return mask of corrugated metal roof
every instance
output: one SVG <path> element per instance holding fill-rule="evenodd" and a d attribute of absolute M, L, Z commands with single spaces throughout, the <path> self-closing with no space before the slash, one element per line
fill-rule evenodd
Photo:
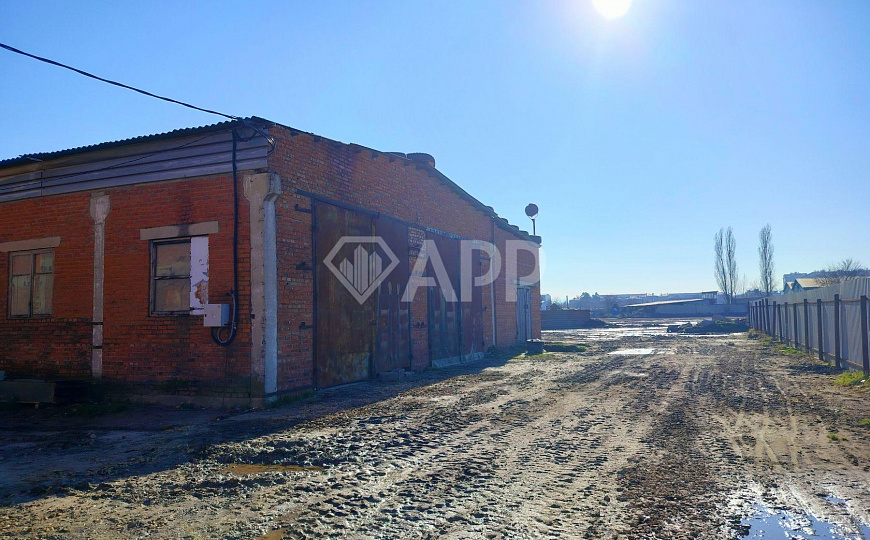
<path fill-rule="evenodd" d="M 678 304 L 691 303 L 702 302 L 706 302 L 710 299 L 702 298 L 697 299 L 693 299 L 673 300 L 661 301 L 646 303 L 642 303 L 626 305 L 621 307 L 649 307 L 667 305 Z"/>
<path fill-rule="evenodd" d="M 66 149 L 57 151 L 23 154 L 17 157 L 0 160 L 0 168 L 5 168 L 22 164 L 49 160 L 74 154 L 110 148 L 127 145 L 198 134 L 225 129 L 233 125 L 245 122 L 254 122 L 254 118 L 247 118 L 240 121 L 226 121 L 203 126 L 177 129 L 168 132 L 139 136 L 126 139 L 105 142 Z"/>

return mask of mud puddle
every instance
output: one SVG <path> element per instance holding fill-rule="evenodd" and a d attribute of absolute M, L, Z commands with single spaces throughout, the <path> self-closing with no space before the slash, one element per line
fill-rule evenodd
<path fill-rule="evenodd" d="M 681 325 L 700 322 L 704 318 L 693 318 L 689 319 L 603 319 L 609 326 L 598 328 L 546 331 L 542 332 L 545 340 L 578 340 L 586 342 L 606 342 L 637 338 L 645 338 L 668 335 L 667 328 L 671 325 Z"/>
<path fill-rule="evenodd" d="M 634 356 L 649 355 L 653 354 L 657 350 L 652 348 L 635 348 L 633 349 L 623 349 L 612 351 L 607 354 L 612 355 L 617 355 Z"/>
<path fill-rule="evenodd" d="M 283 540 L 285 537 L 285 528 L 275 529 L 270 531 L 262 536 L 257 538 L 256 540 Z"/>
<path fill-rule="evenodd" d="M 752 516 L 742 521 L 741 525 L 746 534 L 743 538 L 752 539 L 775 539 L 798 540 L 820 539 L 829 540 L 870 540 L 870 527 L 863 524 L 857 524 L 857 532 L 844 531 L 841 527 L 807 513 L 797 513 L 786 509 L 772 508 L 759 503 L 754 506 Z"/>

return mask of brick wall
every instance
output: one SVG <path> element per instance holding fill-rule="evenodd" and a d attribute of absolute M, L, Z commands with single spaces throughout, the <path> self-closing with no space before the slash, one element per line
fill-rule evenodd
<path fill-rule="evenodd" d="M 492 220 L 430 171 L 406 160 L 353 145 L 348 145 L 276 126 L 269 132 L 277 140 L 277 148 L 270 158 L 269 169 L 281 176 L 284 194 L 277 201 L 279 281 L 279 391 L 313 385 L 313 331 L 297 329 L 301 322 L 313 323 L 313 271 L 295 269 L 300 261 L 312 262 L 311 235 L 311 215 L 296 211 L 295 207 L 310 208 L 310 199 L 296 192 L 300 190 L 410 222 L 461 236 L 489 241 L 493 238 L 503 253 L 505 240 L 517 240 L 516 235 L 494 226 Z M 421 369 L 429 365 L 427 328 L 413 325 L 427 319 L 426 292 L 420 289 L 411 307 L 412 317 L 413 368 Z M 516 305 L 505 301 L 505 275 L 502 271 L 495 285 L 498 345 L 507 345 L 516 341 Z M 483 290 L 484 334 L 487 344 L 492 343 L 492 330 L 489 286 Z M 540 313 L 533 309 L 533 334 L 540 336 Z M 533 305 L 540 305 L 540 287 L 533 287 Z"/>
<path fill-rule="evenodd" d="M 140 229 L 206 221 L 219 221 L 219 233 L 209 235 L 209 298 L 212 303 L 230 302 L 226 295 L 232 287 L 232 177 L 220 176 L 107 189 L 111 207 L 106 223 L 103 346 L 103 377 L 104 381 L 154 386 L 157 391 L 178 392 L 189 386 L 247 395 L 250 391 L 250 268 L 247 200 L 240 194 L 239 255 L 240 321 L 237 339 L 229 348 L 214 344 L 200 316 L 150 316 L 149 311 L 150 285 L 150 241 L 140 239 Z M 93 303 L 94 226 L 90 213 L 90 193 L 77 193 L 0 204 L 0 242 L 58 236 L 62 242 L 55 250 L 54 294 L 51 317 L 38 319 L 8 319 L 9 254 L 0 254 L 0 341 L 0 368 L 11 376 L 57 378 L 91 378 L 91 326 Z"/>
<path fill-rule="evenodd" d="M 157 383 L 173 390 L 181 389 L 190 382 L 199 386 L 225 388 L 238 392 L 250 391 L 250 307 L 249 210 L 239 185 L 239 329 L 235 342 L 229 347 L 220 347 L 212 341 L 209 328 L 203 327 L 203 316 L 153 316 L 149 314 L 150 268 L 150 241 L 140 239 L 140 229 L 187 223 L 219 221 L 219 233 L 209 235 L 209 303 L 230 303 L 229 292 L 233 288 L 232 268 L 233 206 L 231 176 L 218 176 L 113 189 L 107 192 L 111 198 L 111 210 L 106 222 L 103 378 L 130 383 Z"/>
<path fill-rule="evenodd" d="M 0 358 L 0 369 L 12 377 L 50 377 L 62 379 L 84 379 L 90 377 L 91 325 L 93 289 L 93 222 L 89 214 L 89 194 L 74 194 L 6 203 L 0 204 L 0 242 L 4 242 L 53 237 L 61 237 L 61 244 L 55 248 L 54 291 L 51 317 L 27 319 L 9 319 L 9 253 L 0 253 Z"/>

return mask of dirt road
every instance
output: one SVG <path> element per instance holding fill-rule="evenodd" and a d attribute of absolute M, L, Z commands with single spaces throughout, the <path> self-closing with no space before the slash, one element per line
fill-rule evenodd
<path fill-rule="evenodd" d="M 410 382 L 365 384 L 317 395 L 297 404 L 216 419 L 217 412 L 139 409 L 87 418 L 58 417 L 56 412 L 9 411 L 0 426 L 0 536 L 47 538 L 319 538 L 327 536 L 360 538 L 441 537 L 732 538 L 788 529 L 793 537 L 860 538 L 862 524 L 870 523 L 870 429 L 859 424 L 870 415 L 870 397 L 863 391 L 833 386 L 830 369 L 809 356 L 792 354 L 742 335 L 712 337 L 668 335 L 660 325 L 547 334 L 546 339 L 586 345 L 587 350 L 489 361 L 453 370 L 433 370 Z"/>

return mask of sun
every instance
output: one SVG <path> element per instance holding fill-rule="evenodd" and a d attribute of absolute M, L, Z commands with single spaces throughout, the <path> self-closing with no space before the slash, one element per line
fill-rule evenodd
<path fill-rule="evenodd" d="M 628 12 L 631 7 L 633 0 L 592 0 L 592 2 L 597 11 L 606 19 L 615 19 L 623 16 Z"/>

